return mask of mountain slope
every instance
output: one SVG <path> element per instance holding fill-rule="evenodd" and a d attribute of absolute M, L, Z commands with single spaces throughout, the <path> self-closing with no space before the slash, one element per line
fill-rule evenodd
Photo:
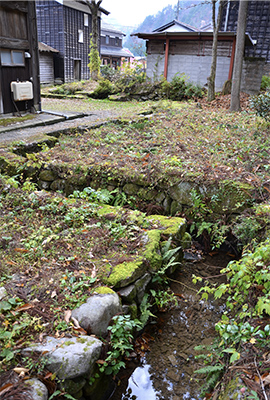
<path fill-rule="evenodd" d="M 195 27 L 198 28 L 211 22 L 212 14 L 212 8 L 211 4 L 204 1 L 197 1 L 185 0 L 179 2 L 179 11 L 176 4 L 175 6 L 170 5 L 166 6 L 163 10 L 154 15 L 150 15 L 146 17 L 144 21 L 136 28 L 136 32 L 151 32 L 155 29 L 175 19 Z M 145 45 L 144 41 L 135 37 L 128 36 L 123 46 L 130 49 L 133 54 L 139 56 L 143 56 L 145 51 Z"/>

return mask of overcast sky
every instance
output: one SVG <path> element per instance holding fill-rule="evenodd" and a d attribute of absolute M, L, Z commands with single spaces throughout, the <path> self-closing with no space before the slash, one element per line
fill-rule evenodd
<path fill-rule="evenodd" d="M 160 11 L 168 5 L 176 5 L 178 0 L 102 0 L 101 6 L 111 13 L 107 18 L 103 13 L 102 18 L 105 22 L 117 24 L 127 26 L 136 26 L 143 22 L 145 18 L 149 15 L 155 14 Z"/>

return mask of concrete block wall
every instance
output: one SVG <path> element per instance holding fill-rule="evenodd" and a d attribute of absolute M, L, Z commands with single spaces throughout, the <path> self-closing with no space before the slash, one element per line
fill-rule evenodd
<path fill-rule="evenodd" d="M 168 61 L 168 74 L 167 78 L 170 82 L 176 73 L 184 73 L 188 81 L 204 86 L 207 85 L 207 79 L 210 75 L 210 71 L 212 58 L 210 55 L 204 56 L 181 54 L 170 54 Z M 256 94 L 259 92 L 261 83 L 262 76 L 265 72 L 265 59 L 261 58 L 244 58 L 243 70 L 241 86 L 241 90 L 249 94 Z M 148 54 L 147 59 L 147 76 L 153 79 L 158 79 L 159 77 L 164 75 L 164 62 L 165 56 L 161 54 Z M 228 79 L 230 64 L 230 57 L 226 56 L 219 56 L 217 59 L 217 64 L 215 88 L 217 92 L 222 90 L 224 82 Z"/>
<path fill-rule="evenodd" d="M 261 83 L 262 77 L 264 73 L 265 63 L 265 59 L 263 58 L 253 58 L 249 57 L 244 59 L 243 65 L 241 85 L 241 91 L 251 95 L 257 94 L 260 90 Z"/>

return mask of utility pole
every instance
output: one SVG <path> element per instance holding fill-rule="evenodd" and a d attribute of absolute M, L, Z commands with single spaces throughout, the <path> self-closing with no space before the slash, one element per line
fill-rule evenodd
<path fill-rule="evenodd" d="M 180 4 L 180 0 L 178 0 L 176 11 L 175 18 L 177 21 L 179 18 Z"/>
<path fill-rule="evenodd" d="M 236 49 L 234 66 L 233 71 L 232 86 L 230 111 L 240 111 L 240 92 L 242 71 L 245 43 L 245 33 L 247 16 L 248 6 L 248 0 L 240 0 L 239 3 L 239 10 L 237 26 Z"/>

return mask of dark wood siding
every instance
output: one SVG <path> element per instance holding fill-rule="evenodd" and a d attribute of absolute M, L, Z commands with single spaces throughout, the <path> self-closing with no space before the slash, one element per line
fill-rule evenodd
<path fill-rule="evenodd" d="M 81 60 L 81 79 L 89 79 L 90 75 L 88 66 L 89 60 L 88 55 L 90 51 L 90 44 L 91 24 L 90 20 L 89 26 L 84 26 L 84 13 L 78 10 L 64 6 L 64 14 L 65 50 L 65 81 L 73 81 L 75 77 L 74 68 L 75 60 Z M 83 31 L 83 43 L 79 43 L 79 30 Z M 89 18 L 91 21 L 91 16 Z"/>
<path fill-rule="evenodd" d="M 254 46 L 247 47 L 245 51 L 245 56 L 250 57 L 263 57 L 270 62 L 270 1 L 260 1 L 250 0 L 249 3 L 246 32 L 248 32 L 253 40 L 257 40 L 257 44 L 253 47 Z M 239 1 L 231 1 L 228 3 L 229 7 L 229 11 L 227 23 L 227 31 L 231 31 L 236 32 L 237 28 L 237 22 L 239 5 Z M 222 21 L 221 30 L 224 31 L 226 26 L 226 18 L 227 8 L 225 5 L 223 12 L 223 16 Z"/>
<path fill-rule="evenodd" d="M 20 66 L 12 65 L 0 65 L 0 86 L 1 90 L 0 97 L 0 112 L 10 113 L 15 111 L 15 107 L 12 101 L 10 85 L 12 81 L 27 81 L 31 80 L 33 82 L 34 100 L 18 102 L 16 104 L 19 110 L 28 110 L 34 105 L 39 107 L 40 103 L 39 65 L 37 39 L 36 12 L 34 1 L 1 1 L 0 12 L 0 45 L 2 49 L 14 50 L 19 49 L 30 54 L 30 58 L 25 58 L 25 65 Z"/>
<path fill-rule="evenodd" d="M 55 78 L 61 78 L 64 82 L 64 59 L 65 55 L 64 34 L 64 23 L 63 6 L 57 2 L 53 1 L 43 1 L 37 1 L 38 40 L 45 43 L 59 51 L 60 52 L 54 55 L 54 74 Z"/>

